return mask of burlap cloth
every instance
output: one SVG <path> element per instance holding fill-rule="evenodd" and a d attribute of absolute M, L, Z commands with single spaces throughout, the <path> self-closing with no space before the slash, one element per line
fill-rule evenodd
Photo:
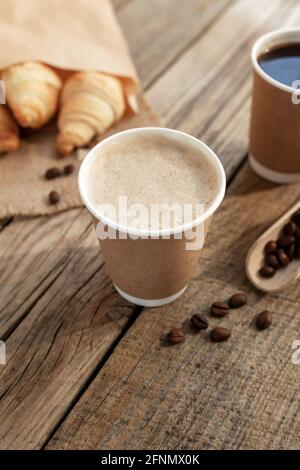
<path fill-rule="evenodd" d="M 7 45 L 0 50 L 0 69 L 21 61 L 38 60 L 56 67 L 64 75 L 77 70 L 97 70 L 111 73 L 122 79 L 128 103 L 128 109 L 122 121 L 110 130 L 108 134 L 131 127 L 157 124 L 156 118 L 141 96 L 140 99 L 140 114 L 134 115 L 136 104 L 135 96 L 138 86 L 138 79 L 126 44 L 109 0 L 0 0 L 0 44 Z M 53 213 L 82 205 L 77 188 L 77 173 L 50 181 L 45 180 L 44 176 L 47 169 L 54 166 L 62 167 L 68 163 L 73 163 L 77 170 L 83 157 L 87 150 L 79 150 L 69 157 L 64 159 L 58 158 L 54 140 L 56 129 L 55 119 L 49 126 L 34 132 L 26 132 L 22 139 L 21 148 L 16 152 L 0 156 L 0 218 L 17 215 L 22 216 L 32 216 Z M 51 190 L 60 191 L 61 199 L 58 205 L 52 207 L 48 202 L 48 195 Z"/>
<path fill-rule="evenodd" d="M 33 216 L 51 214 L 82 205 L 77 186 L 77 174 L 80 163 L 89 149 L 80 149 L 71 156 L 66 158 L 58 158 L 54 143 L 55 125 L 51 125 L 23 139 L 21 148 L 17 152 L 0 156 L 0 218 L 11 216 Z M 120 122 L 109 130 L 102 138 L 115 132 L 129 128 L 153 125 L 159 125 L 158 119 L 144 98 L 140 95 L 138 102 L 140 111 L 136 115 L 127 113 Z M 51 180 L 45 180 L 44 175 L 46 170 L 51 167 L 56 166 L 61 168 L 68 163 L 74 164 L 76 170 L 74 174 Z M 60 202 L 55 206 L 51 206 L 48 202 L 48 195 L 51 190 L 57 190 L 61 196 Z M 102 139 L 97 138 L 91 145 Z"/>

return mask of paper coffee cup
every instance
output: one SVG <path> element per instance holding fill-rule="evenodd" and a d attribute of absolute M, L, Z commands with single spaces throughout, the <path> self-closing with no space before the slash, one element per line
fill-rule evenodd
<path fill-rule="evenodd" d="M 82 200 L 92 215 L 98 237 L 108 273 L 116 289 L 125 299 L 138 305 L 152 307 L 166 304 L 176 299 L 183 293 L 195 271 L 202 245 L 193 250 L 189 244 L 193 243 L 192 234 L 196 230 L 203 232 L 203 243 L 213 214 L 220 204 L 224 196 L 226 183 L 224 170 L 217 156 L 207 145 L 195 138 L 182 132 L 169 129 L 149 127 L 145 128 L 131 129 L 111 136 L 97 144 L 87 155 L 81 166 L 79 173 L 79 188 Z M 203 213 L 189 224 L 155 230 L 141 230 L 122 225 L 108 218 L 95 207 L 91 203 L 87 195 L 87 170 L 93 158 L 101 158 L 101 152 L 108 143 L 113 140 L 117 142 L 127 135 L 133 136 L 141 133 L 151 138 L 151 135 L 163 135 L 169 139 L 192 145 L 209 159 L 216 172 L 218 184 L 213 201 Z M 98 235 L 109 228 L 115 231 L 115 238 L 103 238 Z"/>
<path fill-rule="evenodd" d="M 290 183 L 300 181 L 300 104 L 296 104 L 298 101 L 295 88 L 281 83 L 268 75 L 259 65 L 258 58 L 262 53 L 274 48 L 288 44 L 300 44 L 300 28 L 290 28 L 277 30 L 260 37 L 255 43 L 252 49 L 253 81 L 252 104 L 250 130 L 250 149 L 249 162 L 256 173 L 268 180 L 279 183 Z"/>

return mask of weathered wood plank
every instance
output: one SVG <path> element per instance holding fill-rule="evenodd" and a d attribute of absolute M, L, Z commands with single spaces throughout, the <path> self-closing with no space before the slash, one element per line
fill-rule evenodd
<path fill-rule="evenodd" d="M 251 73 L 250 50 L 255 38 L 273 28 L 299 24 L 300 8 L 299 2 L 292 0 L 275 0 L 271 2 L 267 0 L 241 0 L 233 3 L 224 13 L 193 46 L 186 51 L 170 68 L 155 81 L 146 94 L 165 125 L 183 130 L 200 138 L 213 147 L 220 157 L 225 167 L 228 177 L 232 174 L 246 153 L 248 146 L 249 100 L 251 92 Z"/>
<path fill-rule="evenodd" d="M 199 338 L 192 338 L 195 357 L 188 350 L 184 353 L 160 347 L 156 335 L 164 332 L 174 320 L 189 314 L 195 304 L 205 307 L 209 294 L 213 297 L 217 291 L 226 295 L 234 288 L 244 286 L 244 281 L 236 282 L 236 276 L 243 274 L 241 263 L 234 267 L 240 250 L 243 255 L 249 234 L 241 241 L 235 239 L 236 251 L 232 248 L 230 239 L 218 249 L 219 234 L 214 230 L 210 235 L 211 243 L 204 251 L 199 276 L 191 285 L 189 292 L 179 304 L 141 317 L 120 344 L 116 358 L 114 354 L 89 391 L 92 395 L 91 411 L 84 396 L 62 432 L 52 446 L 92 446 L 100 439 L 101 445 L 115 447 L 118 439 L 123 447 L 157 446 L 172 448 L 184 446 L 192 448 L 196 441 L 207 447 L 230 446 L 236 441 L 240 447 L 255 446 L 261 437 L 271 446 L 277 444 L 273 433 L 276 426 L 283 430 L 299 433 L 299 420 L 290 418 L 297 404 L 290 404 L 292 371 L 290 365 L 283 373 L 286 357 L 273 357 L 279 385 L 287 378 L 288 392 L 286 397 L 274 388 L 274 402 L 263 404 L 267 387 L 274 387 L 275 380 L 267 374 L 267 380 L 262 380 L 268 366 L 261 363 L 259 354 L 254 347 L 257 343 L 264 353 L 262 336 L 257 338 L 250 328 L 250 339 L 242 335 L 237 324 L 238 343 L 230 353 L 230 343 L 216 351 L 212 359 L 208 342 L 198 351 Z M 15 265 L 20 295 L 10 288 L 6 292 L 13 318 L 6 314 L 0 326 L 2 332 L 8 335 L 24 315 L 25 319 L 8 340 L 9 364 L 0 371 L 0 395 L 3 399 L 0 409 L 0 446 L 7 447 L 37 448 L 43 445 L 98 369 L 104 354 L 112 345 L 132 315 L 132 308 L 113 293 L 99 260 L 95 242 L 86 217 L 73 211 L 54 220 L 49 233 L 39 220 L 27 230 L 21 221 L 13 233 L 11 246 L 8 238 L 2 254 L 8 267 Z M 233 97 L 227 93 L 228 106 L 222 101 L 224 88 L 214 96 L 216 77 L 212 77 L 214 86 L 206 92 L 201 87 L 200 96 L 188 94 L 188 101 L 174 102 L 180 116 L 182 108 L 185 118 L 178 121 L 178 125 L 198 135 L 198 107 L 192 105 L 194 96 L 203 117 L 201 135 L 222 155 L 239 155 L 245 154 L 247 141 L 245 133 L 247 118 L 244 103 L 249 93 L 249 82 L 241 76 L 241 83 L 235 83 L 239 93 L 233 87 Z M 300 327 L 289 307 L 294 298 L 276 296 L 272 301 L 279 312 L 287 309 L 280 322 L 280 327 L 288 316 L 292 321 L 283 337 L 273 338 L 265 344 L 266 348 L 274 347 L 274 351 L 287 353 L 292 328 Z M 295 2 L 276 2 L 265 4 L 265 11 L 260 16 L 269 21 L 269 30 L 274 24 L 272 15 L 276 12 L 277 20 L 295 22 L 291 9 Z M 243 350 L 243 341 L 247 341 L 258 365 L 259 382 L 250 362 L 238 363 L 237 355 L 249 355 L 249 349 Z M 247 321 L 266 299 L 251 292 L 251 306 L 245 311 Z M 198 375 L 207 360 L 207 376 L 215 370 L 215 378 L 207 385 L 208 377 L 201 383 Z M 112 430 L 103 425 L 103 437 L 91 423 L 102 426 L 110 412 L 112 417 Z M 280 446 L 293 447 L 291 436 L 280 434 L 277 439 Z M 224 76 L 228 87 L 234 70 L 224 63 Z M 245 386 L 248 396 L 245 406 L 236 390 Z M 220 419 L 225 421 L 226 436 L 221 438 L 217 432 Z M 227 376 L 232 371 L 243 378 L 242 383 L 231 382 Z M 47 236 L 55 252 L 42 248 L 41 240 Z M 210 106 L 218 108 L 220 99 L 222 103 L 220 113 L 205 115 Z M 280 412 L 270 427 L 270 413 L 281 405 Z M 202 297 L 199 285 L 205 277 L 207 296 Z M 31 270 L 34 275 L 35 288 L 25 280 Z M 87 411 L 87 423 L 82 432 L 77 430 Z M 276 195 L 288 204 L 291 196 L 281 192 Z M 221 234 L 235 230 L 220 222 Z M 247 18 L 254 26 L 258 19 L 254 11 Z M 252 178 L 244 189 L 250 192 L 255 189 Z M 229 400 L 222 402 L 223 394 L 234 389 Z M 233 43 L 244 36 L 242 26 L 239 37 L 231 35 Z M 120 356 L 120 351 L 131 355 L 128 362 Z M 282 207 L 273 204 L 270 216 Z M 182 86 L 186 77 L 179 74 L 178 83 Z M 228 269 L 226 273 L 219 260 L 221 256 Z M 179 383 L 171 371 L 178 368 Z M 232 53 L 240 55 L 242 51 L 232 47 Z M 239 423 L 237 416 L 240 409 L 244 414 Z M 104 399 L 103 409 L 99 405 L 98 396 Z M 202 390 L 201 401 L 197 401 L 198 389 Z M 205 92 L 206 102 L 204 110 L 201 104 Z M 253 240 L 259 227 L 253 226 Z M 8 225 L 2 232 L 12 234 Z M 222 360 L 224 349 L 228 367 Z M 127 438 L 123 425 L 127 419 Z M 121 408 L 111 406 L 118 400 Z M 238 59 L 234 64 L 240 74 Z M 170 87 L 171 98 L 177 95 Z M 171 122 L 175 115 L 167 112 Z M 187 380 L 187 386 L 183 388 L 182 379 Z M 222 403 L 227 414 L 222 416 Z M 107 316 L 115 319 L 107 324 Z M 165 83 L 163 74 L 158 83 Z M 211 36 L 212 43 L 220 41 Z M 243 20 L 234 17 L 236 24 Z M 132 1 L 121 8 L 129 8 Z M 224 48 L 232 44 L 224 41 Z M 197 81 L 198 68 L 193 77 Z M 238 10 L 244 16 L 247 10 Z M 202 426 L 206 431 L 201 438 Z M 87 225 L 81 233 L 82 223 Z M 214 252 L 213 262 L 208 260 Z M 158 53 L 157 64 L 162 59 Z M 233 25 L 226 23 L 230 31 Z M 240 189 L 239 195 L 246 196 Z M 220 376 L 216 375 L 219 366 Z"/>
<path fill-rule="evenodd" d="M 141 0 L 132 0 L 116 12 L 130 47 L 144 90 L 182 54 L 196 39 L 200 37 L 210 25 L 230 4 L 231 0 L 183 0 L 153 0 L 149 2 Z"/>
<path fill-rule="evenodd" d="M 0 279 L 1 302 L 0 313 L 0 338 L 6 337 L 9 333 L 20 321 L 66 267 L 72 255 L 74 249 L 81 241 L 82 237 L 88 233 L 91 227 L 91 221 L 85 214 L 84 209 L 65 212 L 56 217 L 15 220 L 5 228 L 1 234 L 0 253 L 1 264 Z"/>
<path fill-rule="evenodd" d="M 1 304 L 0 309 L 0 338 L 6 340 L 8 364 L 0 372 L 0 447 L 39 448 L 46 440 L 93 374 L 136 310 L 134 306 L 124 301 L 114 290 L 110 281 L 106 275 L 89 214 L 85 209 L 76 209 L 48 218 L 7 221 L 3 223 L 0 238 L 0 258 L 1 262 L 0 281 Z M 143 112 L 131 120 L 135 127 L 141 125 L 157 125 L 158 121 L 144 101 L 140 100 Z M 125 124 L 120 122 L 119 129 Z"/>
<path fill-rule="evenodd" d="M 88 230 L 89 219 L 83 216 L 84 211 L 77 211 L 65 212 L 59 217 L 35 219 L 19 221 L 15 220 L 9 225 L 10 220 L 4 220 L 0 228 L 0 256 L 2 269 L 0 271 L 0 293 L 2 302 L 0 308 L 0 336 L 5 337 L 26 314 L 57 277 L 72 255 L 74 246 L 80 241 L 83 234 Z M 159 121 L 152 111 L 144 98 L 140 97 L 139 101 L 141 113 L 126 120 L 122 120 L 112 132 L 117 130 L 121 131 L 129 126 L 134 127 L 149 125 L 159 125 Z M 61 257 L 61 250 L 65 252 Z"/>
<path fill-rule="evenodd" d="M 105 272 L 97 241 L 93 231 L 89 214 L 83 210 L 75 210 L 47 219 L 15 222 L 5 230 L 5 240 L 12 243 L 16 250 L 13 254 L 7 245 L 10 254 L 9 259 L 1 260 L 7 268 L 0 285 L 12 290 L 3 294 L 2 305 L 9 298 L 8 305 L 4 305 L 5 313 L 1 318 L 2 331 L 8 332 L 15 326 L 13 322 L 23 320 L 6 341 L 7 365 L 0 368 L 0 448 L 39 448 L 43 443 L 88 381 L 113 343 L 127 324 L 134 311 L 134 307 L 121 299 L 114 289 Z M 12 304 L 18 307 L 15 312 L 11 308 Z"/>
<path fill-rule="evenodd" d="M 279 294 L 271 296 L 262 295 L 253 289 L 245 278 L 244 261 L 248 249 L 259 234 L 300 196 L 300 185 L 285 187 L 269 184 L 256 177 L 246 165 L 234 183 L 221 209 L 215 216 L 200 262 L 198 273 L 184 296 L 172 305 L 151 310 L 145 309 L 132 326 L 50 443 L 48 448 L 131 449 L 219 449 L 300 448 L 299 379 L 299 366 L 293 365 L 291 359 L 293 341 L 299 338 L 300 321 L 298 300 L 300 295 L 299 283 Z M 212 344 L 205 333 L 196 335 L 189 331 L 184 344 L 166 347 L 162 339 L 172 326 L 185 322 L 196 308 L 205 313 L 213 300 L 224 299 L 236 291 L 248 292 L 248 305 L 239 310 L 232 311 L 229 316 L 221 320 L 210 318 L 210 327 L 221 324 L 232 328 L 232 338 L 226 343 Z M 267 308 L 274 312 L 274 325 L 268 330 L 259 333 L 253 325 L 255 314 Z"/>

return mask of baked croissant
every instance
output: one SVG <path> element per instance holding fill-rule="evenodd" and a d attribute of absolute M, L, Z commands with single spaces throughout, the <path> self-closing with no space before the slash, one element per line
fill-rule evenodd
<path fill-rule="evenodd" d="M 6 106 L 0 104 L 0 153 L 17 150 L 20 144 L 19 133 L 19 129 L 15 121 Z"/>
<path fill-rule="evenodd" d="M 113 124 L 121 118 L 125 110 L 125 100 L 121 81 L 117 78 L 98 72 L 79 72 L 71 76 L 66 82 L 63 88 L 61 96 L 61 104 L 58 121 L 59 132 L 57 136 L 57 147 L 60 153 L 64 156 L 69 154 L 77 147 L 85 146 L 98 134 L 102 134 Z"/>
<path fill-rule="evenodd" d="M 57 110 L 59 93 L 62 85 L 61 79 L 51 68 L 38 62 L 25 62 L 25 63 L 9 67 L 2 72 L 2 77 L 6 86 L 6 100 L 14 115 L 17 121 L 22 127 L 39 128 L 48 122 L 53 116 Z"/>

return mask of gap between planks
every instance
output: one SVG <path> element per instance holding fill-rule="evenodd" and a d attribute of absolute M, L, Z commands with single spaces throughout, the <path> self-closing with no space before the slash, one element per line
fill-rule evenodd
<path fill-rule="evenodd" d="M 265 295 L 252 288 L 245 276 L 244 263 L 245 256 L 252 243 L 267 226 L 299 198 L 299 184 L 286 187 L 267 183 L 254 174 L 246 163 L 236 178 L 222 206 L 216 214 L 201 257 L 197 274 L 184 295 L 170 306 L 143 310 L 87 390 L 78 402 L 48 445 L 47 449 L 200 449 L 290 449 L 299 447 L 300 417 L 298 412 L 300 392 L 296 379 L 298 372 L 291 360 L 291 346 L 300 328 L 297 300 L 300 292 L 299 283 L 276 295 Z M 188 319 L 196 309 L 206 313 L 212 301 L 225 299 L 238 290 L 248 294 L 248 304 L 241 309 L 233 311 L 224 320 L 210 318 L 210 328 L 221 324 L 232 329 L 232 338 L 224 344 L 214 344 L 209 341 L 207 333 L 194 334 L 187 325 Z M 186 342 L 177 346 L 167 347 L 163 339 L 172 326 L 184 324 L 187 331 Z M 266 308 L 274 312 L 273 326 L 264 332 L 257 332 L 254 323 L 255 315 Z M 235 229 L 237 219 L 241 230 Z"/>

